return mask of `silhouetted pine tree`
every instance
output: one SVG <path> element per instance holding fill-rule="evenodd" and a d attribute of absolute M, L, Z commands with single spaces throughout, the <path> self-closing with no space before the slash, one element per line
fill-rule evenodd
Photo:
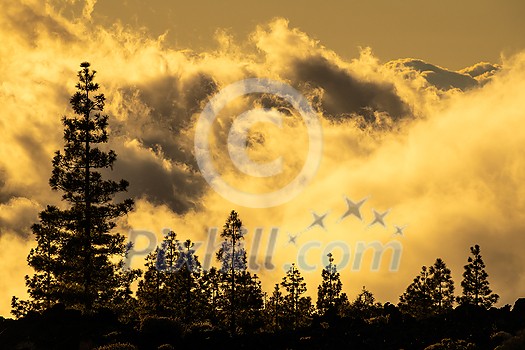
<path fill-rule="evenodd" d="M 147 256 L 145 265 L 147 269 L 144 274 L 144 278 L 139 283 L 137 295 L 142 317 L 149 316 L 157 316 L 177 318 L 186 325 L 203 320 L 204 293 L 201 287 L 201 266 L 193 248 L 193 244 L 189 239 L 182 244 L 176 237 L 176 233 L 170 230 L 166 234 L 159 248 Z"/>
<path fill-rule="evenodd" d="M 489 308 L 498 301 L 499 295 L 492 292 L 489 285 L 488 274 L 485 270 L 485 264 L 482 259 L 479 245 L 475 245 L 474 247 L 470 247 L 470 251 L 473 256 L 468 258 L 468 264 L 464 266 L 463 280 L 462 280 L 461 285 L 463 289 L 462 296 L 458 297 L 458 303 L 463 304 L 470 304 Z"/>
<path fill-rule="evenodd" d="M 219 309 L 221 306 L 220 302 L 222 298 L 221 287 L 222 276 L 218 270 L 214 266 L 207 271 L 204 271 L 201 278 L 200 283 L 200 288 L 203 294 L 203 298 L 205 302 L 203 306 L 203 318 L 208 320 L 214 325 L 219 325 Z"/>
<path fill-rule="evenodd" d="M 165 309 L 166 309 L 165 304 L 168 299 L 166 294 L 165 283 L 165 271 L 158 267 L 157 259 L 159 252 L 158 248 L 157 248 L 147 256 L 145 260 L 145 265 L 146 269 L 142 279 L 138 282 L 137 297 L 141 318 L 144 318 L 148 316 L 166 316 Z"/>
<path fill-rule="evenodd" d="M 438 258 L 434 264 L 429 268 L 423 266 L 420 275 L 415 278 L 413 282 L 407 289 L 400 298 L 399 306 L 400 310 L 417 318 L 422 318 L 445 312 L 452 308 L 454 301 L 454 283 L 451 277 L 451 273 L 442 259 Z"/>
<path fill-rule="evenodd" d="M 83 309 L 86 313 L 101 307 L 124 310 L 131 294 L 130 283 L 139 276 L 137 270 L 123 271 L 123 260 L 128 248 L 124 242 L 124 236 L 110 232 L 116 226 L 115 220 L 129 212 L 133 206 L 133 202 L 130 198 L 120 203 L 112 203 L 113 197 L 119 192 L 126 191 L 128 184 L 124 179 L 118 182 L 103 179 L 101 173 L 96 169 L 111 169 L 116 159 L 115 151 L 103 151 L 95 145 L 108 142 L 108 116 L 99 114 L 104 109 L 105 98 L 103 94 L 95 94 L 99 87 L 94 81 L 95 72 L 89 69 L 90 64 L 84 61 L 78 74 L 77 92 L 71 97 L 70 103 L 76 116 L 63 118 L 64 130 L 64 152 L 57 151 L 53 159 L 53 168 L 50 184 L 51 188 L 63 192 L 62 198 L 70 205 L 65 209 L 49 206 L 40 214 L 41 223 L 34 228 L 38 246 L 29 256 L 29 265 L 35 268 L 36 276 L 43 274 L 43 278 L 37 277 L 27 278 L 28 291 L 32 299 L 32 305 L 60 302 L 69 307 Z M 13 301 L 14 310 L 18 308 L 16 297 Z M 46 282 L 52 281 L 53 285 Z"/>
<path fill-rule="evenodd" d="M 329 263 L 322 271 L 322 282 L 318 287 L 318 296 L 316 305 L 319 315 L 326 315 L 327 313 L 341 315 L 344 310 L 348 305 L 348 299 L 346 294 L 342 292 L 342 285 L 339 272 L 338 272 L 335 264 L 332 264 L 334 260 L 331 253 L 327 253 Z"/>
<path fill-rule="evenodd" d="M 217 254 L 217 259 L 221 264 L 220 272 L 223 278 L 222 286 L 225 286 L 223 296 L 227 299 L 225 305 L 226 316 L 229 322 L 230 332 L 236 333 L 236 302 L 236 289 L 238 282 L 235 277 L 242 271 L 246 271 L 246 255 L 243 244 L 244 234 L 242 227 L 242 223 L 236 211 L 232 210 L 221 232 L 221 236 L 224 240 Z"/>
<path fill-rule="evenodd" d="M 161 245 L 146 257 L 144 277 L 139 283 L 137 293 L 138 301 L 141 308 L 141 316 L 173 316 L 176 309 L 175 302 L 177 295 L 175 291 L 175 272 L 177 268 L 177 264 L 179 260 L 181 247 L 174 231 L 170 230 L 166 232 Z"/>
<path fill-rule="evenodd" d="M 284 328 L 285 316 L 285 311 L 284 297 L 280 290 L 279 284 L 275 284 L 272 294 L 265 305 L 266 323 L 268 329 L 274 332 L 280 331 Z"/>
<path fill-rule="evenodd" d="M 169 280 L 173 283 L 174 295 L 174 306 L 175 316 L 181 320 L 184 324 L 188 325 L 192 323 L 200 321 L 203 317 L 204 294 L 200 286 L 201 270 L 201 266 L 197 256 L 195 254 L 194 245 L 191 240 L 187 240 L 179 246 L 179 255 L 174 271 L 170 273 L 174 278 Z"/>
<path fill-rule="evenodd" d="M 381 303 L 375 301 L 373 293 L 368 290 L 363 285 L 361 292 L 357 296 L 355 300 L 351 303 L 348 309 L 348 316 L 355 318 L 368 319 L 379 316 L 382 312 L 382 307 Z"/>
<path fill-rule="evenodd" d="M 455 301 L 454 292 L 454 282 L 451 276 L 451 271 L 446 265 L 442 259 L 437 258 L 435 263 L 429 269 L 431 287 L 430 290 L 434 313 L 442 313 L 451 310 Z"/>
<path fill-rule="evenodd" d="M 246 271 L 242 271 L 237 278 L 238 285 L 236 291 L 236 321 L 239 329 L 246 333 L 251 333 L 256 331 L 264 326 L 263 312 L 264 310 L 264 292 L 263 294 L 261 283 L 257 275 Z"/>
<path fill-rule="evenodd" d="M 163 240 L 157 252 L 155 267 L 161 271 L 162 271 L 164 285 L 162 287 L 165 295 L 165 299 L 163 302 L 165 316 L 169 316 L 174 317 L 176 313 L 180 311 L 176 305 L 178 301 L 177 298 L 181 296 L 177 293 L 176 280 L 176 276 L 177 264 L 179 260 L 181 248 L 180 243 L 177 238 L 177 235 L 174 231 L 170 230 L 165 233 Z"/>
<path fill-rule="evenodd" d="M 247 262 L 246 253 L 243 243 L 245 231 L 243 229 L 241 221 L 236 211 L 232 211 L 229 216 L 223 228 L 221 236 L 224 240 L 216 256 L 221 265 L 220 271 L 221 275 L 221 296 L 219 309 L 225 312 L 223 319 L 228 326 L 232 334 L 237 333 L 237 328 L 239 327 L 245 330 L 250 330 L 261 321 L 263 304 L 263 295 L 257 275 L 252 276 L 247 270 Z"/>
<path fill-rule="evenodd" d="M 419 275 L 415 277 L 412 283 L 408 286 L 406 291 L 400 296 L 400 301 L 398 305 L 399 309 L 403 312 L 417 318 L 423 318 L 429 316 L 432 310 L 432 300 L 429 281 L 429 272 L 426 266 L 423 266 Z"/>
<path fill-rule="evenodd" d="M 295 329 L 309 324 L 310 318 L 313 310 L 313 306 L 311 302 L 311 298 L 302 296 L 307 291 L 306 284 L 298 269 L 292 264 L 282 281 L 280 286 L 284 287 L 287 293 L 284 298 L 284 302 L 287 318 L 287 325 Z"/>

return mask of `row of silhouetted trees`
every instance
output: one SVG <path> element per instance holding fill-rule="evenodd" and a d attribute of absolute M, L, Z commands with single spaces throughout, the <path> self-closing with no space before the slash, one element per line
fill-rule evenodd
<path fill-rule="evenodd" d="M 34 275 L 25 277 L 30 299 L 24 300 L 12 297 L 12 313 L 19 318 L 31 312 L 40 313 L 58 304 L 89 314 L 102 309 L 110 309 L 123 320 L 144 320 L 148 318 L 172 318 L 187 326 L 206 325 L 234 333 L 261 330 L 280 332 L 308 326 L 313 316 L 328 317 L 354 317 L 368 320 L 382 314 L 383 306 L 376 301 L 372 293 L 364 288 L 355 300 L 349 302 L 332 256 L 328 254 L 329 263 L 322 271 L 322 281 L 318 288 L 316 305 L 306 294 L 307 288 L 299 270 L 293 264 L 269 295 L 264 293 L 258 276 L 248 271 L 243 241 L 244 233 L 241 220 L 236 212 L 232 211 L 226 221 L 221 234 L 223 241 L 216 255 L 220 267 L 203 270 L 190 240 L 179 240 L 173 230 L 166 234 L 160 246 L 147 256 L 144 271 L 136 269 L 124 269 L 124 260 L 131 246 L 125 244 L 125 236 L 111 232 L 117 219 L 133 209 L 133 200 L 129 199 L 115 204 L 114 195 L 127 190 L 128 182 L 105 180 L 100 171 L 111 169 L 117 158 L 114 150 L 105 151 L 97 146 L 108 141 L 108 116 L 102 114 L 105 99 L 103 94 L 97 94 L 98 84 L 94 82 L 95 71 L 90 70 L 90 63 L 82 63 L 76 92 L 70 101 L 75 116 L 63 118 L 64 130 L 64 149 L 55 153 L 50 185 L 53 190 L 61 191 L 64 207 L 48 206 L 39 214 L 39 222 L 31 227 L 37 244 L 28 257 L 28 263 L 34 270 Z M 452 309 L 455 303 L 477 305 L 489 309 L 498 299 L 498 295 L 491 292 L 479 246 L 475 245 L 471 250 L 461 283 L 462 295 L 456 298 L 451 272 L 440 258 L 430 268 L 424 267 L 400 298 L 398 306 L 401 311 L 416 318 L 421 318 L 444 313 Z M 131 291 L 131 284 L 139 279 L 136 295 Z"/>

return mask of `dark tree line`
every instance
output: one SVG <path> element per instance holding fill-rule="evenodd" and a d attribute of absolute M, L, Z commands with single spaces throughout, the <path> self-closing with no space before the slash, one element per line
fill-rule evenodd
<path fill-rule="evenodd" d="M 310 297 L 306 296 L 307 286 L 297 267 L 293 263 L 269 295 L 263 291 L 259 277 L 247 270 L 247 259 L 244 244 L 245 229 L 237 212 L 232 211 L 225 222 L 221 235 L 223 242 L 216 254 L 219 267 L 203 270 L 190 240 L 179 240 L 175 232 L 168 231 L 160 246 L 146 257 L 144 270 L 123 269 L 123 261 L 130 246 L 126 246 L 124 236 L 113 232 L 117 219 L 133 209 L 133 200 L 128 199 L 116 204 L 113 199 L 117 193 L 126 191 L 128 184 L 125 180 L 115 181 L 104 179 L 100 170 L 111 169 L 117 158 L 115 152 L 99 146 L 108 142 L 108 117 L 102 114 L 105 99 L 103 94 L 95 94 L 99 87 L 94 81 L 96 72 L 91 70 L 89 63 L 82 63 L 76 92 L 70 99 L 74 117 L 63 117 L 64 133 L 64 150 L 55 152 L 50 187 L 62 193 L 63 206 L 47 206 L 39 215 L 39 222 L 31 227 L 38 246 L 30 251 L 27 261 L 35 273 L 26 277 L 29 300 L 12 299 L 12 313 L 18 318 L 41 314 L 60 305 L 64 309 L 77 310 L 84 315 L 94 315 L 106 309 L 118 318 L 119 322 L 147 324 L 175 321 L 185 329 L 221 330 L 231 335 L 292 332 L 337 320 L 364 320 L 368 323 L 400 314 L 418 320 L 449 314 L 455 305 L 479 307 L 488 311 L 500 298 L 491 291 L 478 244 L 470 248 L 471 255 L 464 267 L 461 296 L 456 297 L 451 271 L 439 257 L 431 267 L 423 266 L 420 273 L 400 296 L 398 306 L 378 303 L 365 286 L 352 302 L 343 291 L 343 285 L 332 255 L 328 253 L 328 264 L 321 272 L 322 283 L 318 286 L 315 308 Z M 139 278 L 137 292 L 134 296 L 129 286 Z"/>

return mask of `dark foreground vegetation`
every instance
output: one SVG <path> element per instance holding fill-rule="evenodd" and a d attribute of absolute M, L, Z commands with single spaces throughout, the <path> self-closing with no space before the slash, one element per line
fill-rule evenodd
<path fill-rule="evenodd" d="M 88 316 L 76 310 L 65 310 L 62 305 L 56 305 L 40 314 L 32 313 L 18 320 L 0 319 L 0 349 L 111 349 L 115 350 L 134 349 L 234 349 L 242 348 L 257 349 L 332 349 L 339 346 L 345 349 L 494 349 L 525 349 L 525 331 L 519 331 L 525 327 L 525 299 L 519 299 L 511 310 L 507 307 L 487 310 L 477 306 L 460 306 L 448 313 L 421 320 L 402 314 L 396 306 L 388 304 L 383 307 L 378 316 L 368 319 L 356 317 L 314 316 L 311 325 L 295 330 L 267 331 L 263 330 L 248 334 L 238 334 L 234 336 L 207 323 L 198 323 L 186 328 L 179 320 L 163 317 L 149 317 L 142 320 L 123 323 L 109 310 L 100 310 Z"/>
<path fill-rule="evenodd" d="M 146 257 L 144 269 L 126 268 L 125 259 L 132 246 L 125 243 L 125 237 L 115 232 L 116 220 L 133 209 L 134 202 L 129 198 L 115 204 L 114 195 L 126 191 L 128 182 L 104 180 L 101 170 L 111 169 L 116 159 L 116 152 L 103 150 L 96 145 L 108 142 L 108 116 L 102 115 L 105 99 L 98 91 L 89 63 L 82 63 L 76 93 L 70 98 L 74 117 L 64 117 L 64 150 L 55 152 L 50 187 L 61 192 L 65 204 L 60 207 L 49 205 L 39 215 L 39 222 L 31 226 L 36 245 L 26 260 L 35 273 L 25 278 L 29 299 L 12 298 L 12 312 L 16 320 L 0 318 L 0 349 L 238 349 L 328 349 L 336 347 L 360 349 L 525 349 L 525 303 L 525 299 L 519 299 L 514 306 L 494 307 L 500 297 L 491 291 L 479 245 L 472 246 L 463 272 L 460 296 L 456 295 L 451 272 L 440 257 L 428 269 L 425 265 L 400 297 L 398 305 L 377 303 L 372 293 L 365 288 L 351 301 L 343 290 L 343 285 L 332 255 L 328 253 L 328 264 L 321 272 L 322 282 L 318 287 L 315 305 L 307 294 L 307 287 L 299 269 L 293 264 L 270 293 L 264 293 L 258 276 L 248 271 L 242 222 L 237 212 L 231 210 L 221 233 L 222 243 L 216 254 L 217 266 L 206 271 L 202 268 L 192 242 L 179 240 L 174 230 L 167 232 L 160 246 Z M 133 292 L 130 285 L 138 280 L 137 292 Z"/>

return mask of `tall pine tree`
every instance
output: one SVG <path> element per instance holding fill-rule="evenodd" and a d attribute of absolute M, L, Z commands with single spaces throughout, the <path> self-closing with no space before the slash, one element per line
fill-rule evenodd
<path fill-rule="evenodd" d="M 468 258 L 468 264 L 464 266 L 463 280 L 462 280 L 461 285 L 463 289 L 462 296 L 458 297 L 458 303 L 463 304 L 470 304 L 484 307 L 488 309 L 498 301 L 499 295 L 491 292 L 491 291 L 488 279 L 488 274 L 485 270 L 485 264 L 480 253 L 480 248 L 478 244 L 469 248 L 472 256 Z"/>
<path fill-rule="evenodd" d="M 237 212 L 232 210 L 222 230 L 221 236 L 224 240 L 216 256 L 221 265 L 220 271 L 221 275 L 221 297 L 220 302 L 223 304 L 219 308 L 225 311 L 223 319 L 226 323 L 232 334 L 236 334 L 239 328 L 246 331 L 251 330 L 258 324 L 262 317 L 263 301 L 263 295 L 260 282 L 256 275 L 251 275 L 247 270 L 247 261 L 246 252 L 244 246 L 244 238 L 245 232 Z"/>
<path fill-rule="evenodd" d="M 454 301 L 454 283 L 451 277 L 451 273 L 442 259 L 438 258 L 434 264 L 429 268 L 423 266 L 419 276 L 417 276 L 400 298 L 399 306 L 402 311 L 417 318 L 422 318 L 446 312 L 452 308 Z"/>
<path fill-rule="evenodd" d="M 368 290 L 363 285 L 361 292 L 357 295 L 355 300 L 350 304 L 348 311 L 350 317 L 366 320 L 381 315 L 383 310 L 382 304 L 376 301 L 373 293 Z"/>
<path fill-rule="evenodd" d="M 139 281 L 137 293 L 138 300 L 140 307 L 140 313 L 142 317 L 149 316 L 156 316 L 167 317 L 173 314 L 175 306 L 176 295 L 174 285 L 174 275 L 180 255 L 180 244 L 174 231 L 168 230 L 165 234 L 160 246 L 146 257 L 145 266 L 144 278 Z"/>
<path fill-rule="evenodd" d="M 203 306 L 203 318 L 208 320 L 214 325 L 219 325 L 219 309 L 221 305 L 222 296 L 221 281 L 221 274 L 217 268 L 213 267 L 208 270 L 203 272 L 202 276 L 200 280 L 200 288 L 203 294 L 203 298 L 205 302 Z"/>
<path fill-rule="evenodd" d="M 266 322 L 267 326 L 270 331 L 276 332 L 281 330 L 284 328 L 285 316 L 284 297 L 280 289 L 279 284 L 275 284 L 275 286 L 271 296 L 270 297 L 265 306 Z"/>
<path fill-rule="evenodd" d="M 335 264 L 333 264 L 334 259 L 331 253 L 327 254 L 329 263 L 322 271 L 322 282 L 318 287 L 317 309 L 320 315 L 325 315 L 328 313 L 336 315 L 340 315 L 347 306 L 348 299 L 345 293 L 342 293 L 342 284 L 340 279 L 340 275 Z"/>
<path fill-rule="evenodd" d="M 138 300 L 142 317 L 152 316 L 177 318 L 184 324 L 188 326 L 195 322 L 201 321 L 204 317 L 204 294 L 200 281 L 202 277 L 200 264 L 193 248 L 193 244 L 189 239 L 182 243 L 178 240 L 175 232 L 170 230 L 166 234 L 159 248 L 147 256 L 145 265 L 147 269 L 144 274 L 144 278 L 139 283 L 137 293 Z"/>
<path fill-rule="evenodd" d="M 434 313 L 443 313 L 452 309 L 455 300 L 454 293 L 455 288 L 454 286 L 454 282 L 451 276 L 451 270 L 447 268 L 445 263 L 441 258 L 437 258 L 434 264 L 429 268 L 431 288 L 430 289 L 430 295 L 432 300 Z"/>
<path fill-rule="evenodd" d="M 64 152 L 57 151 L 52 161 L 53 169 L 50 184 L 52 190 L 62 191 L 62 198 L 67 204 L 65 209 L 49 205 L 40 215 L 40 223 L 32 226 L 37 242 L 37 247 L 30 254 L 28 258 L 29 265 L 35 269 L 35 276 L 25 279 L 31 299 L 28 303 L 37 310 L 43 305 L 48 306 L 53 303 L 60 302 L 71 308 L 76 308 L 89 312 L 101 307 L 125 309 L 124 305 L 131 295 L 130 284 L 139 275 L 137 270 L 123 271 L 123 260 L 128 249 L 124 243 L 125 237 L 112 231 L 116 225 L 116 220 L 130 211 L 133 206 L 133 200 L 127 199 L 119 203 L 114 203 L 113 198 L 118 192 L 126 191 L 128 184 L 125 180 L 115 181 L 103 179 L 100 169 L 112 169 L 117 156 L 113 150 L 105 151 L 96 145 L 108 142 L 108 116 L 100 114 L 104 110 L 105 98 L 103 94 L 95 94 L 99 87 L 94 81 L 96 72 L 90 70 L 90 64 L 84 61 L 78 74 L 79 81 L 76 85 L 77 90 L 69 101 L 75 116 L 63 118 L 64 132 Z M 12 302 L 14 310 L 19 309 L 21 304 L 15 297 Z"/>
<path fill-rule="evenodd" d="M 430 291 L 429 272 L 427 267 L 423 266 L 419 275 L 414 278 L 413 282 L 409 285 L 404 293 L 400 296 L 400 300 L 398 306 L 401 311 L 414 317 L 419 318 L 423 318 L 430 315 L 432 307 L 432 300 Z"/>
<path fill-rule="evenodd" d="M 174 290 L 174 304 L 175 315 L 186 325 L 199 321 L 203 318 L 204 294 L 202 290 L 200 281 L 202 274 L 200 262 L 195 254 L 194 245 L 191 240 L 187 240 L 179 246 L 179 256 L 175 267 L 176 269 L 171 273 L 174 278 L 170 281 L 174 284 L 171 286 Z"/>
<path fill-rule="evenodd" d="M 310 297 L 301 296 L 307 291 L 306 284 L 298 269 L 296 267 L 293 263 L 282 280 L 281 285 L 285 289 L 287 293 L 284 298 L 284 302 L 287 318 L 287 325 L 293 329 L 305 326 L 309 323 L 313 307 Z"/>
<path fill-rule="evenodd" d="M 142 319 L 148 316 L 166 316 L 166 302 L 168 299 L 166 293 L 165 285 L 166 275 L 164 270 L 160 268 L 157 259 L 159 255 L 159 248 L 156 248 L 154 251 L 147 255 L 145 262 L 146 269 L 143 278 L 138 282 L 137 296 L 139 308 L 139 313 Z"/>

